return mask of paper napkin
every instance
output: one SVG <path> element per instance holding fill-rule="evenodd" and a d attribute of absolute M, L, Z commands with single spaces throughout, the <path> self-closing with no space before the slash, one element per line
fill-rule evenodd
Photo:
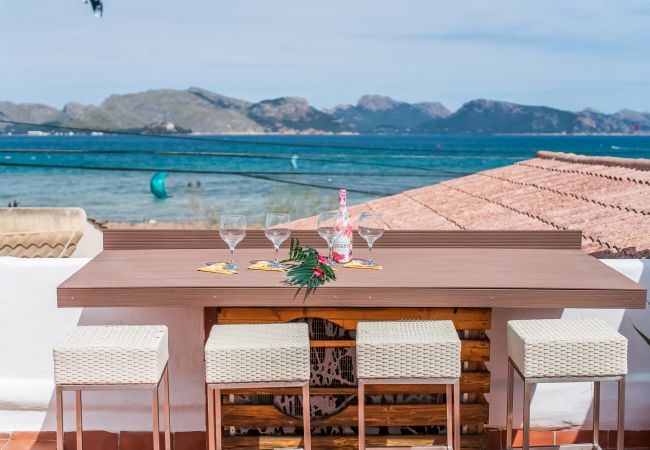
<path fill-rule="evenodd" d="M 253 270 L 273 271 L 276 272 L 283 272 L 287 269 L 282 268 L 272 267 L 271 266 L 272 263 L 268 261 L 258 261 L 248 267 L 248 269 Z"/>
<path fill-rule="evenodd" d="M 366 260 L 358 260 L 354 259 L 349 262 L 343 265 L 343 267 L 348 268 L 362 269 L 381 270 L 383 266 L 377 265 L 368 265 Z"/>
<path fill-rule="evenodd" d="M 229 275 L 237 274 L 237 271 L 225 269 L 226 263 L 216 263 L 205 266 L 199 268 L 198 271 L 216 273 L 222 274 Z"/>

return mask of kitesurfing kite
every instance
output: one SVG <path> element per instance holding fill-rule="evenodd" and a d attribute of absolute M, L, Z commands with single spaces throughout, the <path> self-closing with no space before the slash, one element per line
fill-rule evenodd
<path fill-rule="evenodd" d="M 82 0 L 84 4 L 90 3 L 91 6 L 94 13 L 96 17 L 102 17 L 103 11 L 103 7 L 102 0 Z"/>
<path fill-rule="evenodd" d="M 169 174 L 165 172 L 156 172 L 152 177 L 150 181 L 150 191 L 155 197 L 160 199 L 164 199 L 168 197 L 168 195 L 165 189 L 165 183 L 164 185 L 165 177 Z"/>

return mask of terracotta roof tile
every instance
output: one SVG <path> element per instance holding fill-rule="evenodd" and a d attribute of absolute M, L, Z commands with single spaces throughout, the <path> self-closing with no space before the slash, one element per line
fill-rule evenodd
<path fill-rule="evenodd" d="M 387 227 L 398 229 L 502 229 L 509 230 L 580 229 L 583 234 L 583 249 L 599 257 L 650 257 L 650 170 L 650 160 L 629 161 L 609 158 L 585 158 L 574 155 L 544 153 L 537 158 L 412 190 L 394 196 L 377 199 L 350 209 L 357 214 L 357 208 L 370 208 L 385 212 Z M 315 224 L 314 218 L 298 221 L 301 226 Z"/>
<path fill-rule="evenodd" d="M 67 257 L 71 256 L 84 233 L 83 226 L 86 220 L 86 215 L 83 209 L 77 208 L 0 208 L 0 256 L 12 256 L 29 258 L 42 257 Z"/>

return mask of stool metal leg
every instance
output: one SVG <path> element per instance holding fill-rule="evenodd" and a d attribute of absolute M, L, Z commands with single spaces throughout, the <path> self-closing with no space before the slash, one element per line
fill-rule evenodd
<path fill-rule="evenodd" d="M 303 414 L 304 442 L 304 450 L 311 450 L 311 415 L 310 400 L 309 381 L 303 386 L 302 395 Z"/>
<path fill-rule="evenodd" d="M 617 430 L 617 450 L 624 450 L 624 434 L 625 430 L 624 423 L 624 416 L 625 394 L 625 376 L 622 376 L 618 383 L 618 407 Z"/>
<path fill-rule="evenodd" d="M 222 436 L 223 432 L 222 421 L 222 400 L 221 389 L 215 389 L 215 398 L 214 402 L 215 406 L 215 417 L 216 419 L 215 424 L 216 450 L 222 450 Z"/>
<path fill-rule="evenodd" d="M 82 391 L 80 390 L 75 391 L 76 403 L 76 436 L 77 450 L 82 450 L 83 446 L 82 416 Z"/>
<path fill-rule="evenodd" d="M 214 408 L 214 400 L 215 398 L 214 389 L 207 387 L 207 416 L 208 414 L 207 423 L 207 430 L 208 450 L 215 450 L 215 434 L 214 429 L 215 425 Z"/>
<path fill-rule="evenodd" d="M 446 426 L 447 430 L 447 449 L 453 449 L 454 440 L 453 439 L 453 431 L 454 427 L 453 422 L 453 402 L 452 385 L 448 384 L 444 387 L 446 387 L 446 400 L 447 422 Z"/>
<path fill-rule="evenodd" d="M 152 405 L 153 427 L 153 450 L 160 450 L 160 445 L 159 422 L 159 403 L 158 386 L 157 384 L 153 390 L 152 388 Z"/>
<path fill-rule="evenodd" d="M 56 409 L 57 431 L 57 442 L 56 446 L 57 450 L 64 450 L 63 437 L 64 439 L 63 422 L 63 407 L 62 388 L 57 385 L 55 389 L 56 393 Z"/>
<path fill-rule="evenodd" d="M 163 412 L 164 416 L 165 438 L 165 450 L 171 450 L 171 425 L 170 410 L 169 387 L 169 379 L 168 368 L 166 367 L 163 374 Z"/>
<path fill-rule="evenodd" d="M 507 387 L 507 406 L 506 429 L 506 442 L 505 449 L 512 449 L 513 408 L 514 382 L 514 368 L 509 358 L 508 360 Z"/>
<path fill-rule="evenodd" d="M 358 432 L 359 450 L 365 450 L 365 386 L 362 380 L 358 380 Z"/>
<path fill-rule="evenodd" d="M 528 381 L 524 379 L 524 397 L 523 420 L 523 431 L 522 450 L 529 450 L 530 428 L 530 411 L 532 391 L 533 384 Z"/>
<path fill-rule="evenodd" d="M 593 386 L 594 390 L 593 397 L 593 442 L 594 447 L 599 446 L 599 432 L 600 410 L 600 381 L 595 381 Z"/>
<path fill-rule="evenodd" d="M 456 381 L 453 386 L 454 417 L 454 438 L 453 440 L 454 450 L 460 450 L 461 427 L 460 418 L 460 382 Z"/>

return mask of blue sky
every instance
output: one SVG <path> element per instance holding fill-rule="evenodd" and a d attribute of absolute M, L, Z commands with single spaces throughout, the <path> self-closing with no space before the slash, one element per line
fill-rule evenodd
<path fill-rule="evenodd" d="M 302 96 L 320 108 L 355 102 L 361 94 L 376 93 L 407 101 L 438 100 L 453 110 L 472 98 L 487 98 L 577 110 L 589 106 L 609 113 L 624 108 L 650 111 L 650 1 L 554 0 L 460 0 L 344 0 L 313 1 L 307 0 L 104 0 L 105 17 L 97 20 L 80 0 L 0 0 L 0 100 L 40 102 L 61 106 L 68 101 L 98 103 L 111 93 L 125 93 L 148 89 L 202 87 L 230 96 L 253 100 L 290 95 Z"/>

